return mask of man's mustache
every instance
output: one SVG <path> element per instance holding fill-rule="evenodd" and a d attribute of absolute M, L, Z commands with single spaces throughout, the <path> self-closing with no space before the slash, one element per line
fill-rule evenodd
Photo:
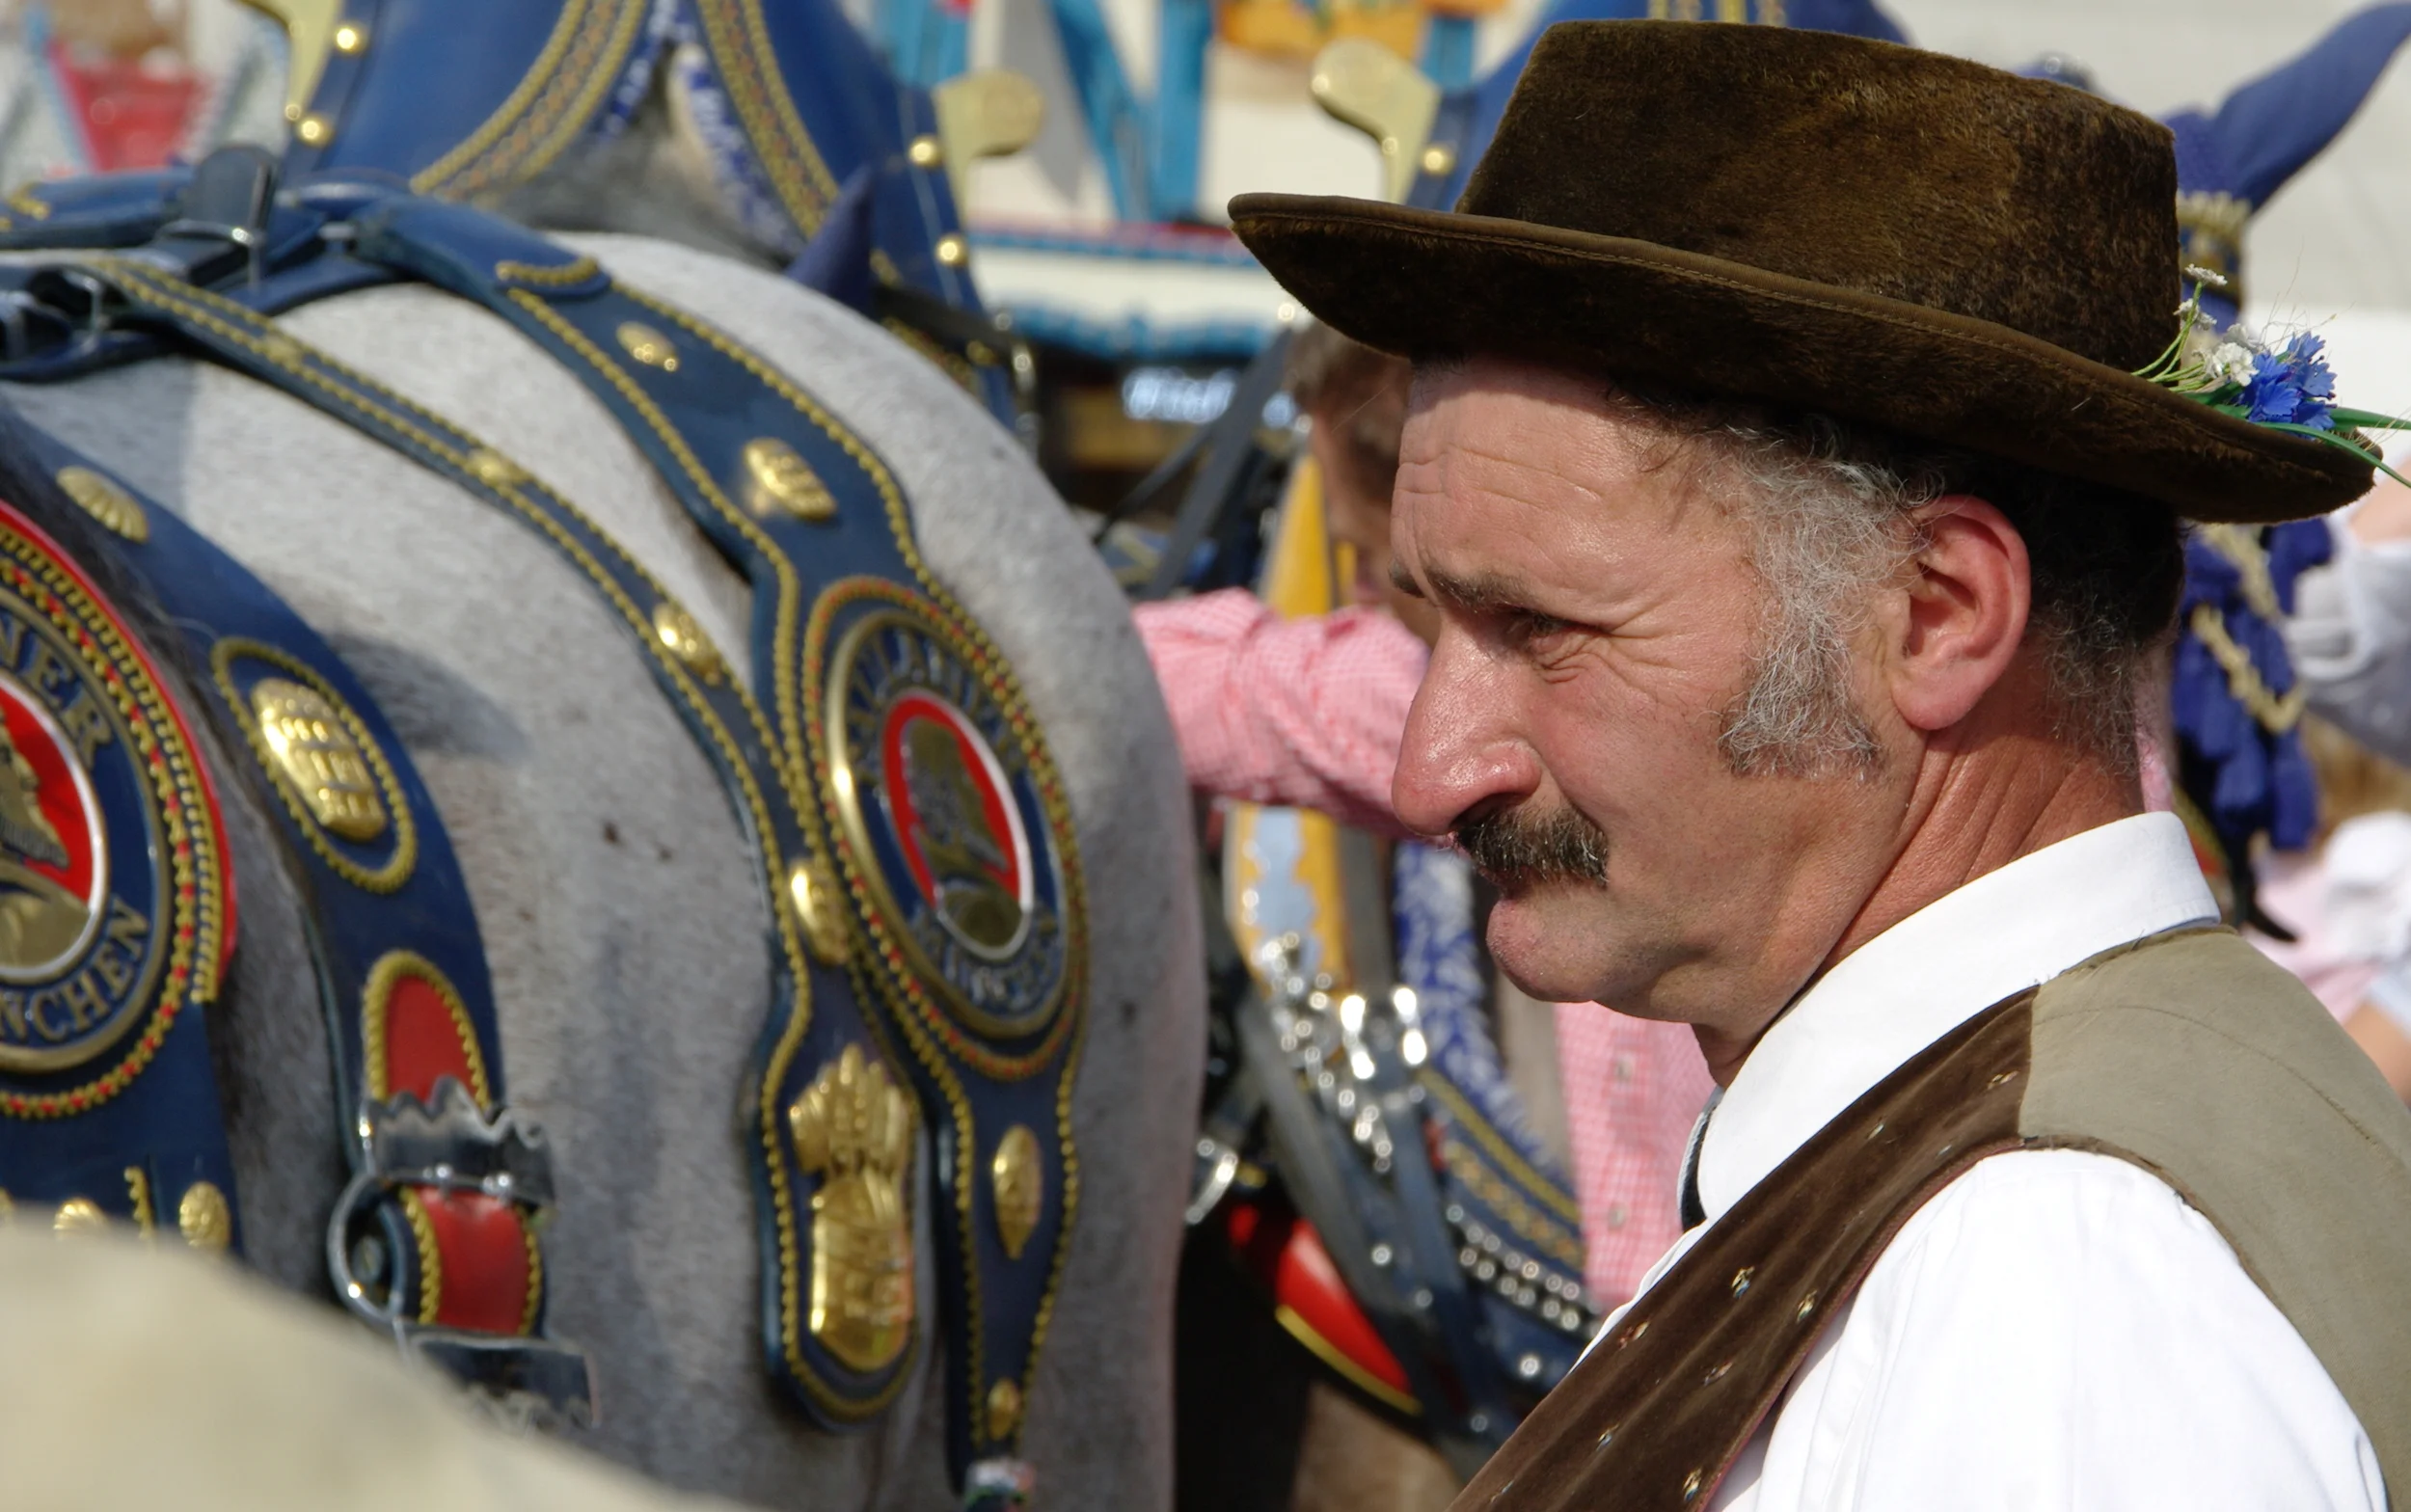
<path fill-rule="evenodd" d="M 1499 811 L 1462 823 L 1452 831 L 1457 844 L 1483 878 L 1509 896 L 1544 883 L 1567 881 L 1606 884 L 1609 842 L 1603 830 L 1571 807 L 1556 807 L 1534 813 L 1523 808 Z"/>

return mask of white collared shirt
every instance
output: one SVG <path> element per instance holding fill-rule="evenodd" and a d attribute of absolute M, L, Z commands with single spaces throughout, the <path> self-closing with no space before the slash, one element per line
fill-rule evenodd
<path fill-rule="evenodd" d="M 2321 1365 L 2208 1222 L 2148 1171 L 2107 1155 L 2055 1149 L 2000 1154 L 1970 1168 L 1906 1223 L 1725 1479 L 1713 1506 L 1736 1512 L 1999 1512 L 2385 1508 L 2385 1489 L 2367 1436 Z M 1768 1030 L 1714 1110 L 1698 1150 L 1697 1191 L 1709 1223 L 1687 1233 L 1651 1275 L 1653 1279 L 1807 1139 L 1917 1052 L 1990 1005 L 2117 945 L 2217 914 L 2178 820 L 2154 813 L 2105 824 L 2018 860 L 1940 899 L 1842 959 Z"/>

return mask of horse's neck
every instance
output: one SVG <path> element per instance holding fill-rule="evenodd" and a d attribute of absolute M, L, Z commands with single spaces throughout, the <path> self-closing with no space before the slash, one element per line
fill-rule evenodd
<path fill-rule="evenodd" d="M 658 69 L 645 102 L 618 137 L 573 151 L 536 176 L 500 199 L 492 207 L 523 225 L 553 230 L 623 232 L 652 237 L 760 265 L 769 256 L 746 234 L 721 200 L 700 142 L 677 127 L 668 102 L 667 67 Z"/>

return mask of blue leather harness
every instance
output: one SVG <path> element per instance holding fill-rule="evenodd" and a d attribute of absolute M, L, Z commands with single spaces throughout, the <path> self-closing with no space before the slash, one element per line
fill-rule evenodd
<path fill-rule="evenodd" d="M 766 1341 L 773 1374 L 826 1426 L 859 1424 L 892 1400 L 912 1363 L 908 1220 L 894 1211 L 909 1172 L 895 1170 L 889 1065 L 898 1063 L 932 1125 L 941 1222 L 935 1225 L 951 1380 L 950 1448 L 957 1478 L 976 1497 L 1021 1490 L 1020 1403 L 1059 1274 L 1077 1187 L 1068 1108 L 1085 999 L 1082 892 L 1062 787 L 1001 657 L 918 561 L 903 497 L 886 466 L 785 376 L 691 315 L 616 285 L 590 260 L 479 212 L 340 180 L 305 187 L 263 207 L 243 257 L 165 219 L 159 238 L 132 255 L 7 273 L 50 341 L 31 343 L 0 377 L 50 379 L 175 348 L 198 350 L 316 405 L 531 525 L 603 591 L 727 784 L 772 905 L 776 986 L 746 1098 L 762 1214 Z M 420 278 L 492 309 L 557 357 L 617 415 L 701 527 L 755 583 L 754 691 L 739 686 L 691 617 L 571 506 L 490 446 L 293 340 L 260 312 L 397 277 Z M 136 215 L 93 198 L 43 222 L 45 241 L 81 220 L 129 238 Z M 217 292 L 177 275 L 215 274 Z"/>
<path fill-rule="evenodd" d="M 1017 398 L 998 333 L 981 321 L 929 92 L 895 78 L 834 0 L 345 0 L 339 23 L 352 44 L 330 49 L 284 160 L 288 176 L 388 175 L 429 198 L 484 202 L 520 185 L 574 151 L 624 129 L 662 68 L 673 64 L 722 198 L 746 232 L 784 258 L 799 258 L 824 231 L 864 241 L 864 311 L 958 355 L 951 364 L 1004 423 L 1013 424 Z M 835 225 L 841 203 L 859 184 L 863 225 Z M 971 317 L 934 329 L 924 315 L 947 311 Z"/>
<path fill-rule="evenodd" d="M 254 576 L 178 519 L 46 434 L 26 434 L 33 458 L 102 523 L 84 549 L 105 556 L 109 576 L 135 581 L 182 638 L 203 708 L 227 746 L 257 757 L 245 770 L 276 824 L 307 914 L 349 1133 L 343 1143 L 355 1176 L 329 1233 L 344 1304 L 475 1384 L 572 1418 L 590 1416 L 590 1389 L 583 1356 L 540 1337 L 544 1292 L 532 1225 L 551 1201 L 549 1162 L 541 1139 L 507 1112 L 497 1024 L 482 944 L 460 870 L 423 783 L 374 701 L 329 647 Z M 15 1198 L 88 1203 L 146 1229 L 173 1221 L 197 1247 L 237 1247 L 233 1182 L 201 1012 L 175 1020 L 156 1058 L 103 1105 L 65 1117 L 0 1121 L 0 1167 Z M 427 1216 L 462 1193 L 482 1197 L 530 1256 L 505 1330 L 474 1332 L 441 1322 L 440 1265 Z M 393 986 L 408 973 L 455 1010 L 442 1031 L 462 1037 L 461 1059 L 476 1072 L 418 1095 L 385 1086 L 393 1042 L 384 1032 Z M 135 818 L 101 792 L 111 828 Z"/>

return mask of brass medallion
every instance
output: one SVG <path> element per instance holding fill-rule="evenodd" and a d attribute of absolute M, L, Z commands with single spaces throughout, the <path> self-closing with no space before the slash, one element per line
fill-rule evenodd
<path fill-rule="evenodd" d="M 904 1189 L 910 1171 L 916 1112 L 910 1096 L 891 1080 L 883 1065 L 865 1056 L 859 1044 L 849 1043 L 834 1065 L 826 1066 L 787 1112 L 799 1166 L 823 1181 L 812 1199 L 812 1267 L 808 1326 L 815 1338 L 844 1364 L 858 1371 L 873 1372 L 893 1363 L 910 1341 L 914 1304 L 910 1217 Z"/>
<path fill-rule="evenodd" d="M 870 895 L 864 918 L 875 937 L 895 941 L 907 966 L 947 1017 L 979 1035 L 1027 1040 L 1062 1024 L 1076 943 L 1067 847 L 1048 797 L 1053 779 L 1031 721 L 1009 702 L 1010 690 L 979 647 L 927 603 L 880 590 L 864 590 L 889 602 L 853 618 L 828 657 L 823 697 L 833 800 L 851 884 Z M 833 589 L 815 615 L 846 599 Z"/>
<path fill-rule="evenodd" d="M 127 491 L 101 472 L 80 466 L 69 466 L 60 470 L 55 480 L 68 497 L 104 527 L 124 538 L 139 543 L 149 540 L 148 517 L 142 505 Z"/>
<path fill-rule="evenodd" d="M 177 1228 L 186 1244 L 195 1251 L 216 1253 L 228 1249 L 231 1235 L 231 1213 L 225 1195 L 211 1182 L 203 1180 L 194 1182 L 183 1194 L 177 1206 Z"/>
<path fill-rule="evenodd" d="M 742 453 L 750 480 L 746 506 L 759 517 L 781 512 L 812 523 L 831 519 L 836 513 L 836 503 L 826 487 L 800 455 L 785 442 L 772 438 L 758 438 L 747 443 Z"/>
<path fill-rule="evenodd" d="M 61 1205 L 53 1220 L 53 1231 L 61 1237 L 76 1237 L 105 1232 L 109 1221 L 100 1207 L 90 1199 L 72 1198 Z"/>
<path fill-rule="evenodd" d="M 638 364 L 667 372 L 676 372 L 680 364 L 675 344 L 666 334 L 654 327 L 636 321 L 625 321 L 616 328 L 615 337 L 622 348 Z"/>
<path fill-rule="evenodd" d="M 718 649 L 690 611 L 665 599 L 654 608 L 651 618 L 654 634 L 662 646 L 690 670 L 708 683 L 718 683 L 726 675 L 726 664 Z"/>
<path fill-rule="evenodd" d="M 851 939 L 845 915 L 845 900 L 832 868 L 824 860 L 816 858 L 797 862 L 790 870 L 788 880 L 790 898 L 811 955 L 825 966 L 843 966 L 851 955 Z"/>
<path fill-rule="evenodd" d="M 362 745 L 350 727 L 355 723 L 320 691 L 286 679 L 271 677 L 255 684 L 251 691 L 252 710 L 276 772 L 299 794 L 312 818 L 331 833 L 355 842 L 371 842 L 386 831 L 390 822 Z"/>
<path fill-rule="evenodd" d="M 1023 1397 L 1014 1378 L 1004 1377 L 997 1380 L 987 1394 L 985 1406 L 987 1437 L 992 1442 L 1009 1441 L 1019 1425 Z"/>
<path fill-rule="evenodd" d="M 254 757 L 264 770 L 299 834 L 325 863 L 348 883 L 373 893 L 389 894 L 406 884 L 416 864 L 419 839 L 408 797 L 377 737 L 339 688 L 309 663 L 264 643 L 229 635 L 212 647 L 211 663 L 220 693 L 242 721 Z"/>
<path fill-rule="evenodd" d="M 999 1142 L 989 1164 L 996 1227 L 1008 1258 L 1018 1260 L 1043 1213 L 1044 1197 L 1044 1173 L 1039 1143 L 1033 1131 L 1017 1123 L 1009 1128 Z"/>

